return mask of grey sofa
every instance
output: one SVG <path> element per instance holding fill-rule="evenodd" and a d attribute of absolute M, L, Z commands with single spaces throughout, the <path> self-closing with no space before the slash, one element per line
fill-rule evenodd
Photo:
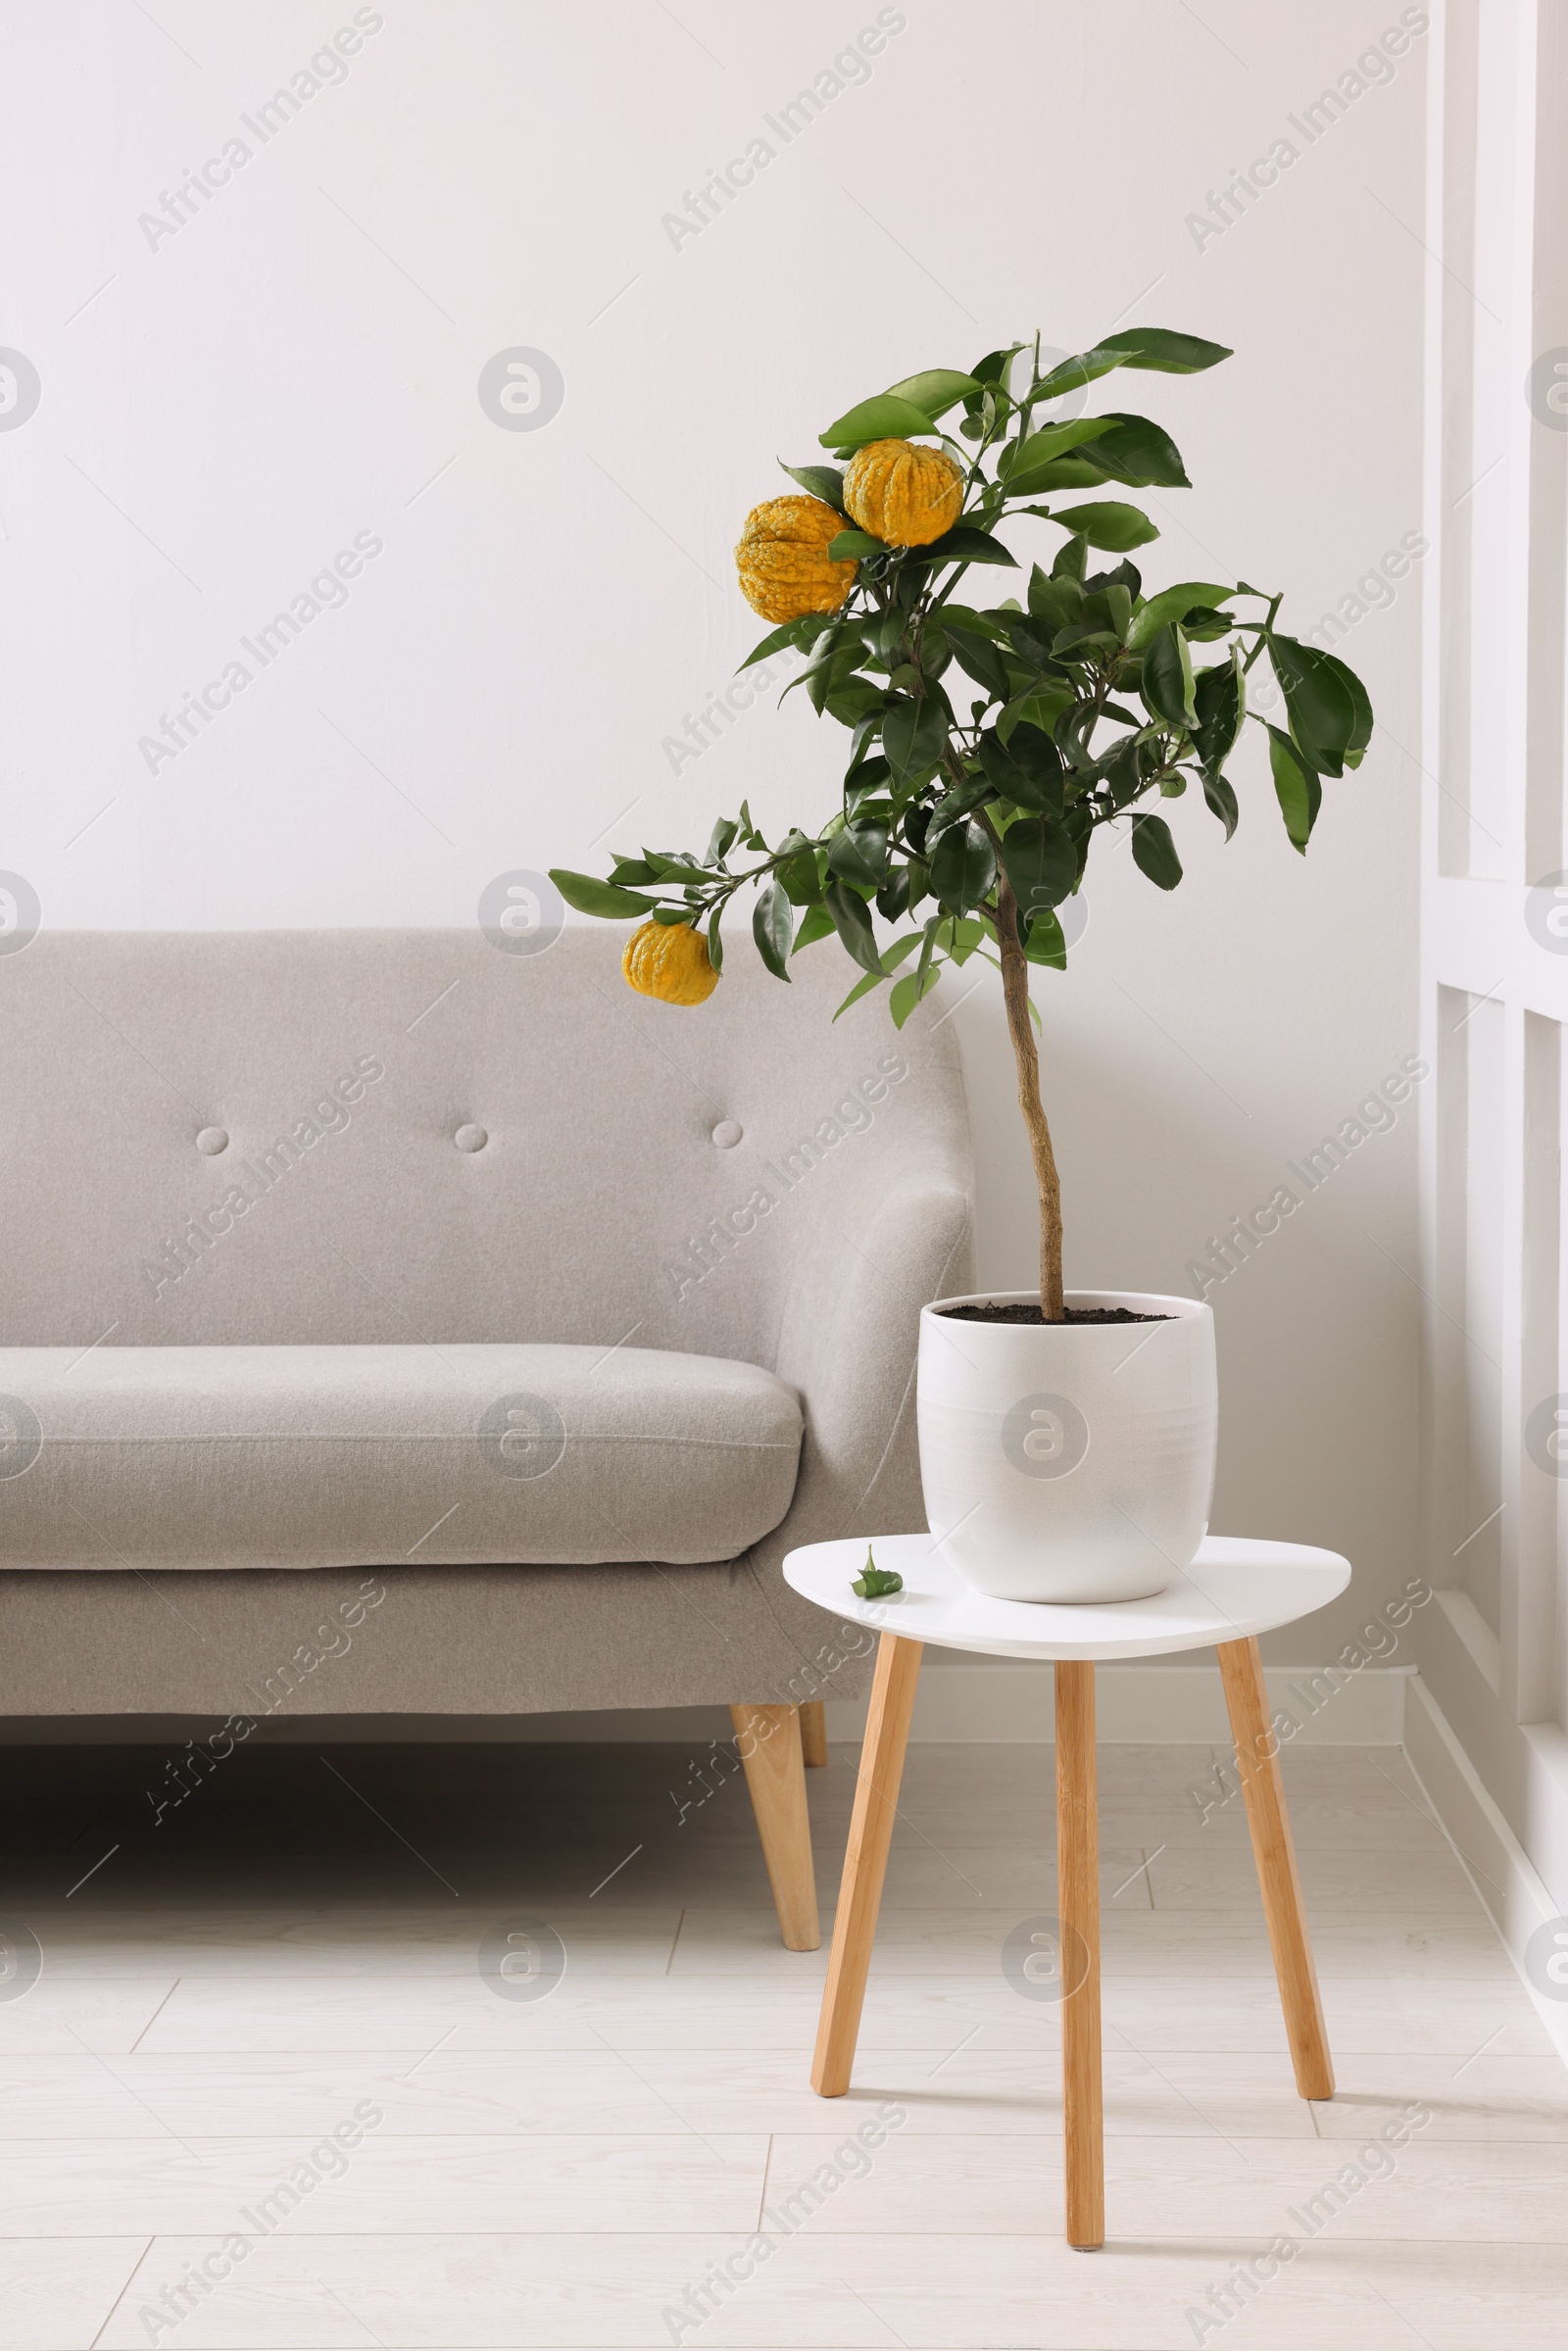
<path fill-rule="evenodd" d="M 0 1223 L 7 1262 L 0 1303 L 0 1714 L 29 1716 L 480 1715 L 716 1703 L 775 1708 L 861 1689 L 868 1670 L 781 1581 L 784 1550 L 814 1538 L 923 1526 L 911 1407 L 918 1306 L 970 1283 L 968 1135 L 954 1035 L 935 999 L 898 1035 L 876 1002 L 830 1020 L 855 973 L 830 942 L 805 955 L 784 988 L 742 952 L 707 1007 L 680 1010 L 634 997 L 619 977 L 620 933 L 570 925 L 541 953 L 504 953 L 482 932 L 41 935 L 0 961 Z"/>

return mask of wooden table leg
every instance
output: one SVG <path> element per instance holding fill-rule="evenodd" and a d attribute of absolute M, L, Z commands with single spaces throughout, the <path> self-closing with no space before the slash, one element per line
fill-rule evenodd
<path fill-rule="evenodd" d="M 1218 1652 L 1258 1878 L 1298 2092 L 1306 2100 L 1333 2097 L 1334 2079 L 1278 1758 L 1278 1740 L 1271 1724 L 1257 1641 L 1250 1638 L 1218 1645 Z"/>
<path fill-rule="evenodd" d="M 811 2074 L 812 2087 L 823 2097 L 840 2097 L 849 2089 L 869 1965 L 922 1653 L 922 1644 L 885 1632 L 881 1636 Z"/>
<path fill-rule="evenodd" d="M 1093 1662 L 1057 1660 L 1054 1667 L 1058 1893 L 1064 1989 L 1062 2009 L 1063 2109 L 1066 2233 L 1068 2244 L 1082 2251 L 1101 2248 L 1104 2235 L 1095 1670 Z"/>

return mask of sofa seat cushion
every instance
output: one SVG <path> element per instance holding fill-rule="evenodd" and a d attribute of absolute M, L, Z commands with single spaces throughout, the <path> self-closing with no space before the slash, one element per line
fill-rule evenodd
<path fill-rule="evenodd" d="M 756 1364 L 618 1346 L 437 1344 L 0 1348 L 0 1568 L 174 1569 L 501 1564 L 699 1563 L 730 1560 L 779 1524 L 793 1496 L 803 1423 L 797 1394 Z"/>

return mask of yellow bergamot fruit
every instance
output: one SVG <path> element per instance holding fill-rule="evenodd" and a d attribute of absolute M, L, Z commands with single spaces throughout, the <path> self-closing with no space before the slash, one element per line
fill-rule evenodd
<path fill-rule="evenodd" d="M 870 442 L 854 455 L 844 478 L 845 509 L 859 527 L 893 547 L 925 546 L 943 536 L 956 523 L 963 501 L 964 471 L 947 453 L 894 438 Z"/>
<path fill-rule="evenodd" d="M 826 551 L 833 538 L 846 527 L 843 517 L 825 502 L 803 494 L 767 500 L 749 514 L 735 555 L 741 589 L 755 611 L 769 621 L 784 622 L 809 613 L 837 612 L 854 589 L 858 566 L 854 560 L 829 561 Z"/>
<path fill-rule="evenodd" d="M 622 970 L 632 989 L 669 1004 L 694 1005 L 707 1001 L 718 984 L 719 974 L 712 968 L 705 937 L 685 923 L 664 926 L 651 919 L 634 931 L 623 952 Z"/>

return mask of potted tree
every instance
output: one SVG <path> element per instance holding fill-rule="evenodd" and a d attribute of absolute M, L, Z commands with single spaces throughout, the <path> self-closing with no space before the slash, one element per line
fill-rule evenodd
<path fill-rule="evenodd" d="M 1131 553 L 1159 535 L 1138 505 L 1098 495 L 1106 485 L 1190 487 L 1178 450 L 1157 422 L 1122 411 L 1051 421 L 1051 407 L 1117 369 L 1197 373 L 1231 356 L 1224 346 L 1158 328 L 1127 328 L 1055 367 L 1042 367 L 1039 341 L 988 353 L 971 371 L 928 369 L 851 409 L 819 436 L 835 463 L 784 467 L 801 489 L 753 510 L 736 552 L 742 591 L 772 627 L 749 661 L 795 647 L 807 663 L 791 684 L 851 733 L 841 804 L 814 836 L 795 828 L 769 846 L 746 806 L 717 821 L 706 849 L 616 857 L 608 879 L 557 870 L 552 878 L 574 908 L 607 918 L 644 917 L 623 956 L 630 985 L 673 1004 L 701 1004 L 720 981 L 725 915 L 747 890 L 757 952 L 777 979 L 811 943 L 835 936 L 860 971 L 840 1011 L 882 986 L 901 1028 L 947 965 L 980 955 L 999 965 L 1040 1210 L 1039 1290 L 935 1302 L 923 1311 L 918 1394 L 922 1478 L 933 1534 L 979 1588 L 1018 1599 L 1105 1600 L 1155 1592 L 1191 1560 L 1206 1529 L 1217 1432 L 1212 1312 L 1192 1298 L 1064 1291 L 1060 1189 L 1040 1082 L 1029 976 L 1067 959 L 1058 907 L 1080 888 L 1096 831 L 1128 827 L 1133 860 L 1155 888 L 1173 890 L 1183 870 L 1163 806 L 1195 786 L 1229 840 L 1240 811 L 1227 767 L 1250 714 L 1264 728 L 1275 792 L 1290 841 L 1304 854 L 1327 778 L 1359 764 L 1374 724 L 1366 690 L 1345 662 L 1279 630 L 1280 597 L 1239 582 L 1183 581 L 1148 594 Z M 987 603 L 975 583 L 1019 565 L 996 526 L 1025 515 L 1061 533 L 1048 570 L 1034 563 L 1018 593 Z M 1284 700 L 1284 728 L 1247 711 L 1247 676 L 1265 653 Z M 872 909 L 898 932 L 884 944 Z"/>

